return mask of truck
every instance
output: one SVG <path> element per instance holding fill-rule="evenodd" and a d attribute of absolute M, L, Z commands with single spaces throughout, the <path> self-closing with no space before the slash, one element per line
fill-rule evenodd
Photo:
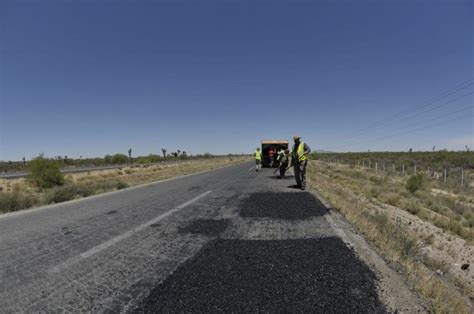
<path fill-rule="evenodd" d="M 275 167 L 277 166 L 276 157 L 277 159 L 277 154 L 280 149 L 288 149 L 289 145 L 289 141 L 287 140 L 262 140 L 261 143 L 261 151 L 263 156 L 262 161 L 262 166 L 265 167 Z"/>

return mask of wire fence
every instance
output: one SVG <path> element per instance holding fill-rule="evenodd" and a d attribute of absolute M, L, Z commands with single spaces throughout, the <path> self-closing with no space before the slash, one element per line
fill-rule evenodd
<path fill-rule="evenodd" d="M 456 186 L 464 188 L 474 188 L 474 170 L 461 167 L 446 166 L 420 165 L 413 161 L 407 162 L 400 162 L 373 160 L 368 160 L 364 159 L 355 161 L 355 160 L 334 159 L 325 159 L 326 162 L 332 163 L 345 164 L 354 167 L 356 166 L 363 169 L 377 173 L 398 176 L 411 176 L 419 174 L 422 174 L 441 185 L 452 186 Z"/>

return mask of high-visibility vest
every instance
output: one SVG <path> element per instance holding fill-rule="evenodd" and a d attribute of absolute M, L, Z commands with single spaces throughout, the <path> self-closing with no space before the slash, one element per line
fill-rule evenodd
<path fill-rule="evenodd" d="M 305 153 L 304 149 L 305 143 L 301 141 L 298 146 L 297 149 L 298 160 L 299 162 L 307 160 L 307 155 Z"/>
<path fill-rule="evenodd" d="M 255 158 L 256 160 L 260 160 L 262 159 L 262 155 L 260 151 L 255 151 Z"/>

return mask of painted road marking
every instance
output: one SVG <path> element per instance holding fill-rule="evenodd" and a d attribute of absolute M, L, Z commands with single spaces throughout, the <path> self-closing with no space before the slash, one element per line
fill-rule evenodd
<path fill-rule="evenodd" d="M 81 260 L 86 259 L 100 252 L 133 235 L 158 222 L 182 209 L 188 206 L 211 193 L 212 189 L 176 207 L 161 215 L 154 218 L 153 219 L 138 226 L 101 244 L 86 251 L 77 256 L 70 259 L 63 263 L 56 266 L 51 270 L 54 272 L 58 272 L 63 269 L 67 268 Z"/>

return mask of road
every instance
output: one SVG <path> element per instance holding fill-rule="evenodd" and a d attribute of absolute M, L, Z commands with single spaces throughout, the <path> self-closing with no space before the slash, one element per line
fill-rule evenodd
<path fill-rule="evenodd" d="M 335 227 L 332 215 L 321 202 L 309 193 L 290 188 L 294 179 L 278 180 L 269 168 L 257 174 L 250 162 L 202 173 L 32 210 L 0 216 L 0 312 L 77 312 L 81 311 L 104 312 L 144 312 L 301 311 L 382 312 L 395 309 L 409 310 L 416 306 L 408 295 L 387 303 L 381 289 L 393 295 L 409 289 L 399 286 L 380 288 L 387 284 L 376 269 L 363 261 L 341 236 L 341 230 Z"/>

